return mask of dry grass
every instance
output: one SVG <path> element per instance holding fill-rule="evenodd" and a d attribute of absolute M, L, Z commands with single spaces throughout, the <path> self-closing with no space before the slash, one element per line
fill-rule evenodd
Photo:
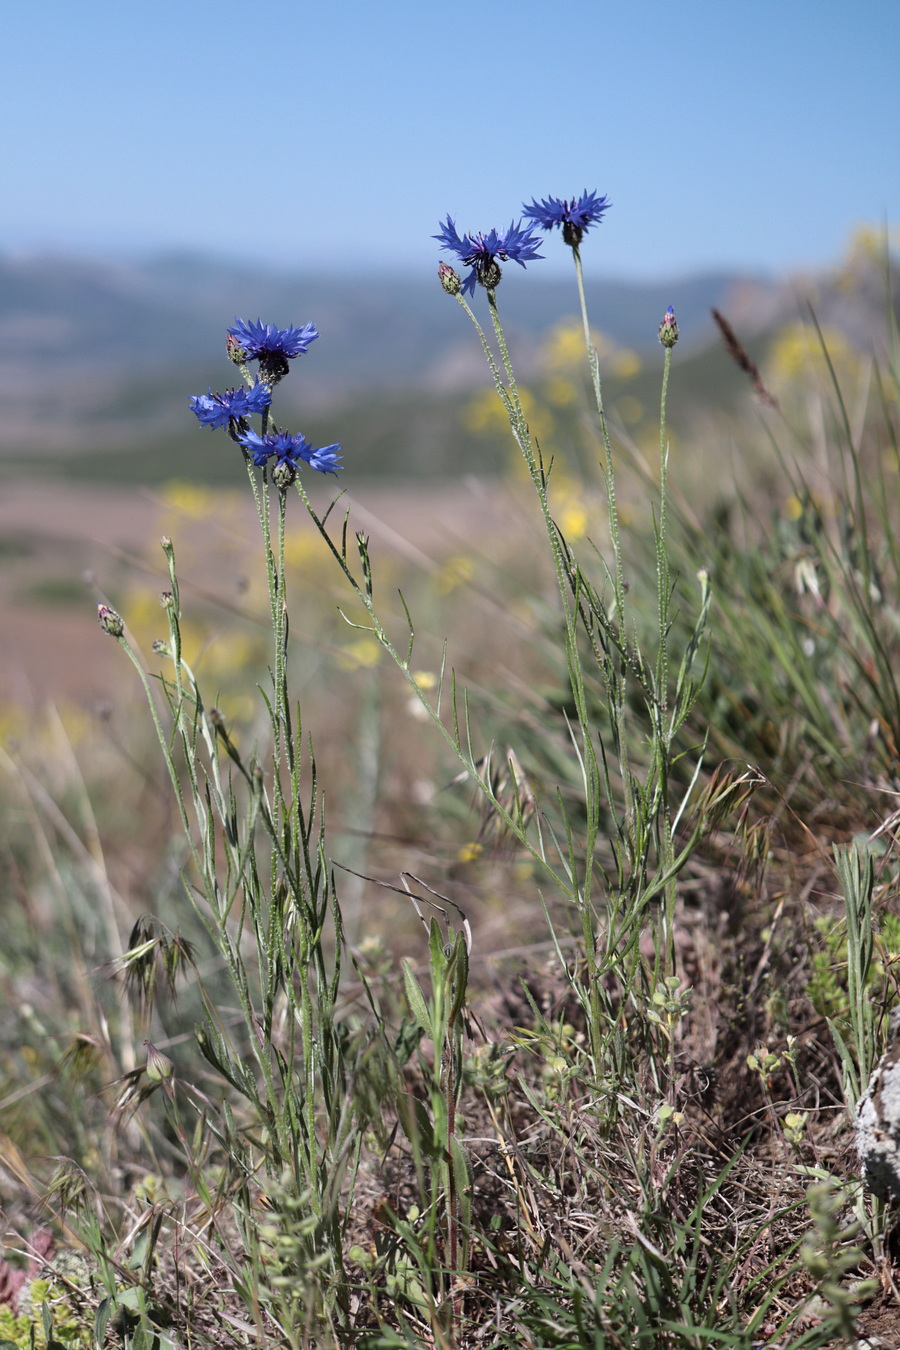
<path fill-rule="evenodd" d="M 328 972 L 343 952 L 343 972 L 301 1033 L 311 964 L 269 976 L 251 901 L 216 934 L 201 872 L 181 839 L 169 781 L 151 753 L 122 654 L 100 633 L 94 657 L 71 661 L 66 625 L 89 622 L 48 608 L 23 651 L 58 695 L 55 714 L 6 704 L 4 939 L 0 968 L 0 1196 L 8 1235 L 0 1277 L 0 1333 L 19 1345 L 258 1345 L 671 1347 L 847 1344 L 854 1331 L 896 1337 L 896 1223 L 858 1184 L 847 1064 L 864 1080 L 897 994 L 900 888 L 896 843 L 897 648 L 896 405 L 860 412 L 856 442 L 832 403 L 819 420 L 826 456 L 792 458 L 773 498 L 771 476 L 702 516 L 673 489 L 668 527 L 679 599 L 667 627 L 673 671 L 690 640 L 697 568 L 709 569 L 714 597 L 709 670 L 671 755 L 672 850 L 684 863 L 640 908 L 640 923 L 610 936 L 624 891 L 645 883 L 619 871 L 626 813 L 605 807 L 596 839 L 570 730 L 587 707 L 599 740 L 609 732 L 600 677 L 586 678 L 578 709 L 564 652 L 552 565 L 537 554 L 520 485 L 471 486 L 439 501 L 401 492 L 352 506 L 350 529 L 370 535 L 381 616 L 395 643 L 405 640 L 402 595 L 418 623 L 413 668 L 424 692 L 438 688 L 445 640 L 468 701 L 469 775 L 438 741 L 378 645 L 340 617 L 365 618 L 341 592 L 318 534 L 290 526 L 284 568 L 293 598 L 289 662 L 327 803 L 327 881 L 340 895 L 344 927 L 308 938 Z M 166 508 L 180 557 L 184 645 L 220 715 L 215 747 L 238 805 L 272 734 L 253 684 L 269 690 L 266 593 L 251 573 L 245 505 L 179 489 Z M 165 585 L 147 541 L 160 530 L 159 502 L 132 503 L 127 519 L 113 501 L 94 503 L 89 550 L 52 494 L 41 494 L 41 536 L 7 573 L 8 616 L 27 581 L 32 617 L 42 577 L 89 565 L 148 653 L 166 628 L 154 595 Z M 876 861 L 868 914 L 875 957 L 856 971 L 833 849 L 855 844 Z M 633 632 L 646 651 L 656 620 L 653 513 L 622 529 Z M 564 872 L 566 828 L 593 840 L 572 871 L 596 870 L 606 888 L 589 921 L 535 858 L 535 832 L 557 830 L 553 866 Z M 601 491 L 559 471 L 557 502 L 571 542 L 606 557 Z M 627 704 L 633 781 L 650 782 L 654 732 L 639 699 Z M 11 1321 L 17 1273 L 47 1275 L 46 1312 Z M 454 928 L 472 933 L 463 993 L 435 1044 L 422 1029 L 459 990 Z M 282 1144 L 326 1159 L 329 1176 L 304 1190 Z M 273 1097 L 240 1076 L 260 1045 L 281 1074 Z M 336 1056 L 303 1118 L 311 1042 Z M 768 409 L 769 424 L 739 426 L 748 461 L 782 414 Z M 282 830 L 313 791 L 313 764 L 306 758 Z M 861 980 L 870 1017 L 868 1042 L 853 1021 L 852 982 Z M 639 466 L 622 481 L 623 501 L 647 499 L 649 474 Z M 445 925 L 430 946 L 407 890 Z M 210 867 L 227 867 L 231 840 L 220 831 L 207 852 Z M 173 1062 L 172 1074 L 147 1071 L 147 1039 Z M 610 797 L 634 787 L 610 755 Z M 232 949 L 256 1010 L 248 1020 Z M 284 903 L 274 876 L 265 904 Z"/>

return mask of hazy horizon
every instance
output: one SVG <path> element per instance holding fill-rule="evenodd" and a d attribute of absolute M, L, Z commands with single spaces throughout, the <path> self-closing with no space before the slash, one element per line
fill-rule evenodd
<path fill-rule="evenodd" d="M 392 262 L 354 260 L 319 263 L 278 255 L 248 258 L 213 246 L 206 248 L 198 244 L 103 245 L 86 241 L 65 243 L 0 241 L 0 260 L 25 263 L 43 260 L 67 263 L 138 268 L 169 261 L 190 261 L 267 276 L 371 279 L 386 282 L 431 279 L 441 258 L 436 257 L 430 266 L 427 260 L 414 268 L 402 269 Z M 675 273 L 661 267 L 657 272 L 634 273 L 599 264 L 583 268 L 589 281 L 642 286 L 672 281 L 684 282 L 707 275 L 745 277 L 774 283 L 800 272 L 818 270 L 811 267 L 780 270 L 761 266 L 693 265 Z M 574 276 L 570 257 L 546 258 L 529 266 L 529 282 L 569 280 Z M 840 260 L 841 251 L 822 265 L 828 267 Z M 507 265 L 512 276 L 516 274 L 513 263 Z"/>

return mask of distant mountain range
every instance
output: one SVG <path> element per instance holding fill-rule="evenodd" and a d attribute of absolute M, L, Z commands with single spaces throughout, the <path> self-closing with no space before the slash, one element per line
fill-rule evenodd
<path fill-rule="evenodd" d="M 288 325 L 314 320 L 322 335 L 278 392 L 283 410 L 303 410 L 305 431 L 335 405 L 391 404 L 404 426 L 401 410 L 425 399 L 447 414 L 462 393 L 485 381 L 484 361 L 476 339 L 457 304 L 441 290 L 435 275 L 361 276 L 280 274 L 201 255 L 173 254 L 130 265 L 57 257 L 0 257 L 0 451 L 9 469 L 23 451 L 52 453 L 142 450 L 167 443 L 172 456 L 200 442 L 187 410 L 187 395 L 235 383 L 224 353 L 224 329 L 237 316 Z M 587 291 L 592 324 L 620 347 L 657 351 L 657 329 L 666 305 L 674 305 L 682 335 L 679 357 L 716 340 L 710 307 L 725 311 L 747 341 L 799 313 L 797 284 L 732 273 L 713 272 L 692 277 L 637 284 L 616 280 L 588 280 Z M 497 296 L 520 377 L 530 378 L 536 369 L 541 341 L 556 322 L 579 311 L 574 281 L 546 277 L 509 265 Z M 842 322 L 864 332 L 867 319 L 849 308 L 837 287 L 820 278 L 805 283 L 830 312 L 846 309 Z M 485 295 L 476 294 L 474 308 L 489 328 Z"/>
<path fill-rule="evenodd" d="M 438 379 L 447 353 L 470 337 L 458 308 L 440 289 L 435 275 L 360 276 L 283 274 L 249 268 L 200 255 L 174 253 L 131 266 L 57 257 L 0 258 L 0 354 L 4 362 L 40 362 L 61 370 L 86 364 L 136 370 L 159 365 L 209 364 L 216 358 L 225 327 L 238 315 L 286 325 L 314 320 L 323 336 L 316 349 L 316 377 L 336 384 L 389 382 L 394 387 Z M 688 341 L 710 336 L 709 306 L 724 304 L 737 287 L 772 290 L 762 278 L 716 272 L 685 279 L 636 284 L 611 280 L 586 283 L 593 324 L 619 345 L 642 348 L 652 345 L 665 306 L 674 305 Z M 498 295 L 511 332 L 536 341 L 563 315 L 578 312 L 574 280 L 550 279 L 509 266 Z M 484 295 L 476 295 L 476 308 L 487 322 Z"/>

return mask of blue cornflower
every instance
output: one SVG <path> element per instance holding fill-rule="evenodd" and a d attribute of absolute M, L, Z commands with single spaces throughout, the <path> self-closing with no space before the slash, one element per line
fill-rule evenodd
<path fill-rule="evenodd" d="M 561 228 L 564 241 L 571 246 L 577 246 L 586 230 L 601 221 L 604 214 L 611 204 L 607 197 L 585 190 L 580 197 L 570 200 L 550 197 L 539 202 L 532 200 L 531 205 L 523 204 L 523 216 L 543 229 L 549 230 L 557 226 Z"/>
<path fill-rule="evenodd" d="M 316 325 L 309 322 L 301 328 L 290 326 L 283 331 L 270 324 L 263 325 L 259 319 L 255 322 L 236 319 L 234 325 L 227 330 L 227 345 L 229 356 L 237 363 L 258 359 L 262 376 L 270 385 L 275 383 L 289 372 L 288 361 L 304 353 L 308 347 L 319 335 Z"/>
<path fill-rule="evenodd" d="M 459 236 L 453 220 L 448 216 L 446 222 L 441 225 L 440 233 L 432 237 L 440 241 L 443 248 L 456 254 L 462 263 L 471 269 L 461 286 L 462 292 L 474 293 L 476 281 L 492 290 L 501 280 L 501 271 L 495 259 L 515 261 L 524 267 L 526 263 L 544 257 L 537 251 L 541 241 L 527 228 L 513 222 L 503 234 L 493 228 L 489 233 Z"/>
<path fill-rule="evenodd" d="M 249 454 L 257 467 L 263 467 L 271 457 L 276 456 L 277 466 L 287 463 L 296 469 L 300 459 L 319 472 L 336 474 L 339 467 L 341 446 L 337 443 L 315 450 L 301 434 L 294 436 L 285 431 L 272 431 L 263 438 L 251 429 L 238 436 L 239 442 Z"/>
<path fill-rule="evenodd" d="M 271 392 L 268 387 L 257 379 L 250 389 L 243 388 L 227 390 L 225 394 L 213 394 L 210 388 L 207 395 L 190 397 L 190 406 L 202 426 L 218 429 L 237 419 L 243 418 L 255 413 L 261 413 L 271 404 Z"/>

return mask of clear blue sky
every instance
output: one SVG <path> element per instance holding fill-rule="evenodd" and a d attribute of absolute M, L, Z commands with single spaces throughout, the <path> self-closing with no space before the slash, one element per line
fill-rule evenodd
<path fill-rule="evenodd" d="M 0 249 L 138 253 L 173 247 L 200 248 L 298 268 L 428 267 L 439 257 L 430 236 L 448 211 L 462 231 L 504 226 L 530 196 L 568 196 L 588 187 L 610 195 L 615 206 L 585 244 L 586 265 L 603 274 L 658 278 L 722 265 L 780 272 L 834 261 L 855 223 L 900 223 L 900 0 L 580 0 L 576 3 L 499 0 L 464 6 L 413 0 L 272 0 L 240 5 L 230 0 L 38 0 L 17 7 L 5 28 L 1 100 L 5 194 L 0 207 Z M 544 268 L 566 266 L 569 252 L 554 238 Z"/>

